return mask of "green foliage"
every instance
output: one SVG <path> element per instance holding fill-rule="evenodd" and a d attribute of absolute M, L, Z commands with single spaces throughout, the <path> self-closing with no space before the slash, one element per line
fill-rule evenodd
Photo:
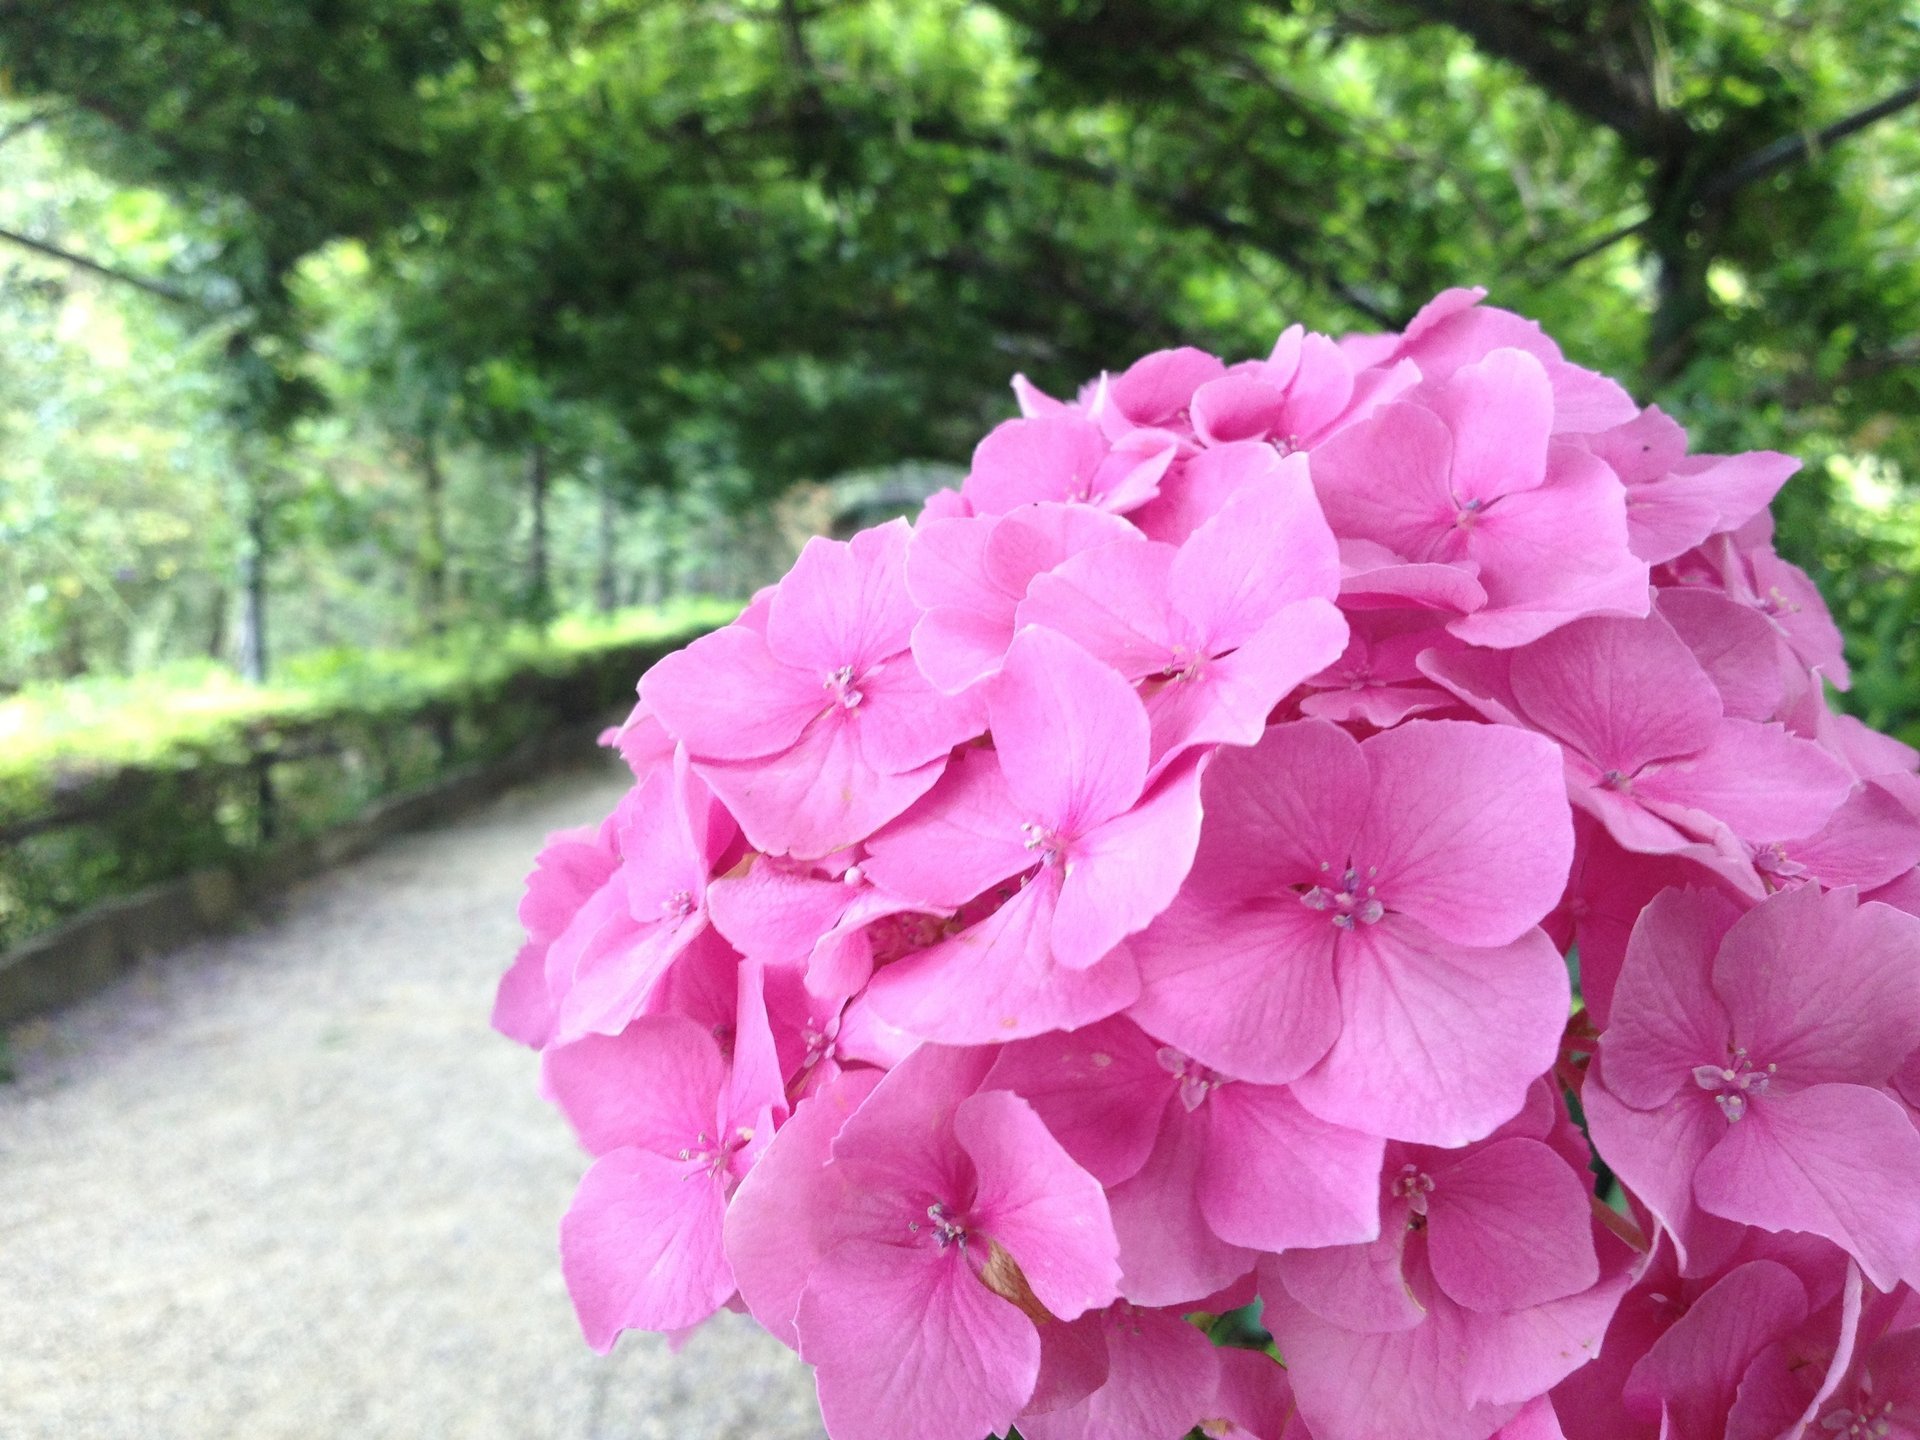
<path fill-rule="evenodd" d="M 101 520 L 31 521 L 113 577 L 127 548 L 179 567 L 170 625 L 131 622 L 152 597 L 55 567 L 49 538 L 6 596 L 9 617 L 40 607 L 7 663 L 21 677 L 227 650 L 268 594 L 282 653 L 334 643 L 401 643 L 468 622 L 537 616 L 647 566 L 650 589 L 710 569 L 700 541 L 636 528 L 696 516 L 718 553 L 793 482 L 908 458 L 958 461 L 1006 404 L 1010 370 L 1059 391 L 1104 365 L 1177 338 L 1254 354 L 1290 319 L 1333 330 L 1396 324 L 1441 287 L 1474 282 L 1545 323 L 1575 358 L 1630 377 L 1713 447 L 1793 448 L 1815 471 L 1877 463 L 1901 506 L 1919 466 L 1920 131 L 1891 79 L 1920 69 L 1920 25 L 1906 0 L 860 0 L 820 7 L 789 0 L 232 0 L 202 5 L 73 0 L 53 11 L 0 0 L 0 72 L 47 139 L 96 172 L 53 223 L 15 225 L 170 287 L 182 304 L 127 293 L 143 355 L 170 348 L 199 389 L 173 394 L 150 364 L 62 433 L 186 432 L 232 418 L 240 435 L 195 448 L 191 476 L 150 508 L 189 515 L 194 557 L 162 556 Z M 1900 548 L 1802 482 L 1782 542 L 1839 586 L 1872 675 L 1858 703 L 1875 715 L 1906 715 L 1890 693 L 1910 598 L 1882 575 Z M 15 268 L 29 291 L 75 278 L 45 258 Z M 264 554 L 264 588 L 223 569 Z M 121 515 L 124 495 L 88 471 L 83 481 Z M 29 302 L 0 290 L 0 334 Z M 0 417 L 34 412 L 0 386 Z"/>
<path fill-rule="evenodd" d="M 101 900 L 210 865 L 248 866 L 271 843 L 315 833 L 354 816 L 374 801 L 566 723 L 593 720 L 631 696 L 634 679 L 651 657 L 731 618 L 738 608 L 709 600 L 556 624 L 550 630 L 454 634 L 425 650 L 313 652 L 271 688 L 243 686 L 219 669 L 182 667 L 125 680 L 99 680 L 30 690 L 0 704 L 0 949 Z"/>

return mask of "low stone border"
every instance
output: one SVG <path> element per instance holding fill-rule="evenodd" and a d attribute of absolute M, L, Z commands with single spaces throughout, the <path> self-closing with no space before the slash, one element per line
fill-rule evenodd
<path fill-rule="evenodd" d="M 0 1027 L 64 1006 L 106 987 L 145 957 L 181 947 L 192 940 L 228 929 L 260 902 L 312 874 L 359 856 L 391 836 L 447 820 L 520 782 L 569 763 L 584 763 L 595 752 L 597 736 L 622 713 L 584 725 L 575 725 L 529 740 L 500 758 L 460 770 L 426 786 L 378 801 L 355 819 L 315 835 L 283 843 L 232 866 L 209 868 L 97 906 L 0 955 Z"/>

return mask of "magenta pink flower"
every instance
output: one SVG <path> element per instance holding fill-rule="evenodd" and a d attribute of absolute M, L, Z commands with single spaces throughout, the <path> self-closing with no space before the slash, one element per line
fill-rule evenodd
<path fill-rule="evenodd" d="M 1338 553 L 1305 477 L 1295 472 L 1239 489 L 1179 547 L 1157 543 L 1113 544 L 1083 551 L 1034 579 L 1017 613 L 1018 623 L 1044 626 L 1066 635 L 1130 680 L 1145 680 L 1154 764 L 1200 744 L 1250 745 L 1258 740 L 1275 705 L 1300 682 L 1335 658 L 1346 641 L 1346 625 L 1331 601 L 1338 590 Z"/>
<path fill-rule="evenodd" d="M 595 1158 L 561 1226 L 562 1267 L 587 1341 L 605 1353 L 623 1329 L 679 1330 L 705 1320 L 733 1294 L 735 1284 L 721 1243 L 726 1198 L 772 1136 L 775 1119 L 786 1112 L 780 1079 L 755 983 L 743 981 L 730 1059 L 706 1030 L 679 1015 L 642 1017 L 616 1037 L 592 1036 L 546 1053 L 545 1084 Z"/>
<path fill-rule="evenodd" d="M 556 1021 L 555 1005 L 546 982 L 546 956 L 553 943 L 568 930 L 584 906 L 610 882 L 621 865 L 612 815 L 596 829 L 583 827 L 549 836 L 528 878 L 517 916 L 528 937 L 498 985 L 492 1019 L 494 1029 L 537 1050 L 545 1045 Z"/>
<path fill-rule="evenodd" d="M 818 857 L 857 842 L 906 808 L 937 781 L 952 747 L 982 729 L 977 700 L 942 695 L 925 680 L 907 650 L 918 612 L 905 587 L 906 524 L 897 522 L 861 534 L 850 544 L 814 539 L 770 598 L 763 632 L 742 620 L 658 662 L 642 681 L 643 700 L 692 757 L 698 770 L 760 851 Z"/>
<path fill-rule="evenodd" d="M 836 1440 L 888 1440 L 905 1433 L 931 1440 L 973 1440 L 1006 1427 L 1031 1399 L 1040 1373 L 1039 1323 L 1068 1321 L 1112 1302 L 1118 1277 L 1117 1248 L 1099 1182 L 1071 1162 L 1023 1100 L 1007 1092 L 977 1089 L 992 1056 L 926 1046 L 887 1076 L 831 1136 L 825 1160 L 801 1187 L 757 1186 L 742 1192 L 728 1230 L 745 1297 L 765 1324 L 793 1324 L 802 1357 L 815 1366 L 823 1415 Z M 831 1112 L 816 1126 L 784 1131 L 767 1159 L 775 1164 L 793 1132 L 804 1155 L 819 1155 Z M 807 1269 L 793 1318 L 768 1308 L 787 1302 L 795 1259 Z M 767 1242 L 770 1230 L 792 1237 L 786 1250 Z M 761 1274 L 750 1255 L 771 1261 Z"/>
<path fill-rule="evenodd" d="M 1408 401 L 1393 403 L 1330 439 L 1313 457 L 1314 482 L 1336 534 L 1377 542 L 1406 561 L 1470 566 L 1487 595 L 1486 607 L 1450 623 L 1453 633 L 1475 644 L 1506 647 L 1525 643 L 1586 613 L 1645 614 L 1647 567 L 1628 548 L 1624 487 L 1607 466 L 1582 447 L 1554 443 L 1554 393 L 1545 368 L 1525 351 L 1500 348 Z"/>
<path fill-rule="evenodd" d="M 1094 421 L 1068 412 L 1006 421 L 989 434 L 976 449 L 962 493 L 976 516 L 998 516 L 1036 502 L 1078 503 L 1122 515 L 1151 499 L 1178 450 L 1176 437 L 1156 430 L 1138 430 L 1114 442 Z"/>
<path fill-rule="evenodd" d="M 1583 619 L 1511 654 L 1459 653 L 1430 657 L 1428 671 L 1490 717 L 1527 726 L 1553 738 L 1564 750 L 1568 789 L 1575 803 L 1599 819 L 1623 848 L 1648 853 L 1683 853 L 1744 868 L 1749 854 L 1743 842 L 1801 837 L 1820 828 L 1845 798 L 1851 783 L 1844 767 L 1817 746 L 1773 724 L 1730 718 L 1712 680 L 1664 618 L 1653 616 L 1643 620 Z"/>
<path fill-rule="evenodd" d="M 1189 415 L 1196 438 L 1209 447 L 1241 441 L 1268 441 L 1284 454 L 1314 447 L 1335 430 L 1418 384 L 1421 372 L 1410 361 L 1360 371 L 1332 339 L 1294 325 L 1283 332 L 1267 360 L 1247 362 L 1203 383 L 1192 395 Z"/>
<path fill-rule="evenodd" d="M 1267 1083 L 1290 1083 L 1306 1108 L 1330 1122 L 1384 1136 L 1455 1145 L 1484 1134 L 1516 1111 L 1531 1081 L 1551 1063 L 1568 1010 L 1568 984 L 1561 958 L 1537 927 L 1559 896 L 1571 857 L 1572 830 L 1554 746 L 1516 730 L 1457 722 L 1411 721 L 1360 743 L 1325 721 L 1276 725 L 1252 751 L 1220 753 L 1203 788 L 1207 817 L 1191 879 L 1172 908 L 1136 942 L 1145 988 L 1131 1013 L 1145 1029 L 1225 1073 Z M 1490 1025 L 1505 1037 L 1498 1048 L 1477 1043 Z"/>
<path fill-rule="evenodd" d="M 1174 1305 L 1220 1289 L 1252 1271 L 1258 1252 L 1369 1241 L 1377 1234 L 1381 1140 L 1318 1120 L 1283 1087 L 1249 1084 L 1220 1075 L 1155 1040 L 1127 1020 L 1115 1018 L 1075 1032 L 1021 1041 L 1002 1050 L 990 1080 L 1024 1096 L 1071 1155 L 1108 1187 L 1122 1266 L 1121 1294 L 1139 1305 Z"/>
<path fill-rule="evenodd" d="M 1772 1231 L 1797 1230 L 1823 1236 L 1852 1254 L 1875 1285 L 1889 1289 L 1920 1254 L 1920 1136 L 1907 1109 L 1884 1088 L 1905 1058 L 1920 1046 L 1920 921 L 1885 906 L 1858 903 L 1850 890 L 1823 894 L 1811 885 L 1776 895 L 1743 917 L 1718 898 L 1697 891 L 1670 891 L 1652 901 L 1635 930 L 1585 1101 L 1595 1143 L 1609 1164 L 1691 1252 L 1696 1211 Z"/>
<path fill-rule="evenodd" d="M 818 540 L 731 625 L 653 668 L 615 745 L 635 782 L 607 822 L 548 843 L 521 906 L 528 941 L 500 986 L 494 1023 L 544 1053 L 545 1085 L 595 1157 L 562 1226 L 562 1270 L 591 1344 L 743 1308 L 811 1365 L 832 1440 L 1176 1440 L 1192 1431 L 1225 1440 L 1920 1440 L 1920 753 L 1833 709 L 1826 682 L 1846 683 L 1842 640 L 1808 579 L 1775 554 L 1766 503 L 1794 466 L 1781 455 L 1689 456 L 1681 427 L 1565 357 L 1537 325 L 1459 289 L 1434 298 L 1400 334 L 1324 337 L 1291 326 L 1263 359 L 1164 349 L 1056 401 L 1016 378 L 1020 414 L 981 441 L 964 485 L 844 544 Z"/>
<path fill-rule="evenodd" d="M 1144 1309 L 1121 1302 L 1062 1326 L 1043 1328 L 1042 1386 L 1049 1369 L 1085 1377 L 1100 1375 L 1098 1386 L 1071 1403 L 1058 1403 L 1078 1385 L 1045 1396 L 1038 1392 L 1018 1421 L 1021 1434 L 1031 1440 L 1104 1440 L 1120 1436 L 1185 1436 L 1214 1406 L 1221 1382 L 1221 1352 L 1177 1311 Z M 1070 1349 L 1081 1352 L 1066 1360 L 1061 1353 Z"/>
<path fill-rule="evenodd" d="M 878 1014 L 914 1034 L 951 1043 L 989 1043 L 1092 1022 L 1127 1006 L 1139 990 L 1133 960 L 1115 948 L 1166 908 L 1187 873 L 1199 829 L 1197 769 L 1179 766 L 1148 790 L 1149 724 L 1144 706 L 1122 677 L 1058 634 L 1031 626 L 1016 636 L 1001 673 L 986 687 L 994 750 L 967 750 L 921 807 L 871 840 L 865 873 L 892 893 L 938 908 L 957 910 L 996 887 L 997 908 L 953 937 L 879 971 L 871 991 Z"/>
<path fill-rule="evenodd" d="M 926 610 L 913 629 L 912 652 L 922 672 L 944 691 L 955 694 L 998 670 L 1016 630 L 1016 612 L 1034 580 L 1085 550 L 1124 541 L 1140 542 L 1141 534 L 1123 519 L 1085 505 L 1042 503 L 1020 507 L 1004 515 L 923 521 L 910 541 L 907 557 L 907 584 L 914 601 Z"/>

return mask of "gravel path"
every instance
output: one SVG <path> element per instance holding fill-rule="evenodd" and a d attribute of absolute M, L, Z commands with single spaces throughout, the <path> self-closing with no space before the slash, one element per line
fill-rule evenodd
<path fill-rule="evenodd" d="M 533 1057 L 486 1028 L 492 986 L 518 935 L 513 915 L 523 874 L 546 831 L 599 818 L 619 795 L 620 776 L 595 768 L 513 793 L 459 824 L 415 836 L 304 886 L 252 930 L 179 953 L 73 1010 L 12 1035 L 20 1081 L 0 1087 L 0 1436 L 7 1440 L 386 1440 L 656 1440 L 815 1440 L 820 1434 L 807 1375 L 777 1343 L 730 1314 L 708 1325 L 675 1358 L 655 1336 L 630 1335 L 603 1361 L 580 1341 L 557 1269 L 555 1228 L 585 1161 L 558 1116 L 536 1097 Z"/>

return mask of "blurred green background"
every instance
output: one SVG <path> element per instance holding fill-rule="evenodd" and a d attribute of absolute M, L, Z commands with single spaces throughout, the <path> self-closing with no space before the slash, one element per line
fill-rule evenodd
<path fill-rule="evenodd" d="M 0 0 L 0 822 L 117 765 L 204 758 L 221 723 L 438 684 L 631 624 L 679 596 L 744 596 L 856 499 L 881 512 L 1010 413 L 1013 371 L 1057 392 L 1168 342 L 1261 354 L 1289 321 L 1337 332 L 1399 325 L 1440 288 L 1476 283 L 1691 427 L 1698 450 L 1789 449 L 1807 462 L 1778 505 L 1781 547 L 1820 581 L 1847 630 L 1857 683 L 1846 703 L 1875 724 L 1920 736 L 1920 19 L 1912 0 L 238 0 Z"/>

